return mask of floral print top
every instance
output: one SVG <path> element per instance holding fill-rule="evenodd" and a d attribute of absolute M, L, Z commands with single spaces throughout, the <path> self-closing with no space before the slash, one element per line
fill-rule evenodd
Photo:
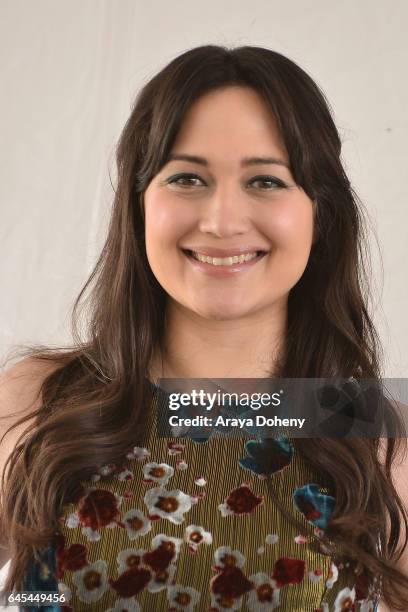
<path fill-rule="evenodd" d="M 120 465 L 105 465 L 88 481 L 82 481 L 83 491 L 78 500 L 66 506 L 54 545 L 45 551 L 44 562 L 32 567 L 30 579 L 36 590 L 53 590 L 52 585 L 40 581 L 50 580 L 49 561 L 51 551 L 56 569 L 55 589 L 65 595 L 66 603 L 60 612 L 104 611 L 111 612 L 167 611 L 172 612 L 232 611 L 267 612 L 275 610 L 291 612 L 374 611 L 378 609 L 371 586 L 359 570 L 320 541 L 336 502 L 328 486 L 301 458 L 289 438 L 267 439 L 242 438 L 213 435 L 208 439 L 160 438 L 156 432 L 156 404 L 163 399 L 163 392 L 154 386 L 153 404 L 144 440 L 131 450 Z M 284 510 L 297 521 L 286 518 Z"/>

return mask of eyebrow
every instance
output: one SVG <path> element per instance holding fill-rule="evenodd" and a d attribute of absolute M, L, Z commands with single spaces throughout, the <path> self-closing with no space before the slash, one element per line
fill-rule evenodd
<path fill-rule="evenodd" d="M 241 160 L 241 167 L 251 166 L 255 165 L 266 164 L 271 164 L 280 165 L 285 167 L 289 169 L 289 164 L 283 160 L 279 158 L 271 157 L 246 157 Z M 182 154 L 170 154 L 168 158 L 168 162 L 173 161 L 186 161 L 206 166 L 210 165 L 209 164 L 208 160 L 202 157 L 194 155 Z"/>

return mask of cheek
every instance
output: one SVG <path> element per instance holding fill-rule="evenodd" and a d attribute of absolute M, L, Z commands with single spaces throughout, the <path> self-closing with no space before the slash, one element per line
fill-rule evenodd
<path fill-rule="evenodd" d="M 174 216 L 174 212 L 168 204 L 158 197 L 151 197 L 146 199 L 145 214 L 145 223 L 146 249 L 149 260 L 154 259 L 168 249 L 170 245 L 174 243 L 177 239 L 177 235 L 178 223 Z"/>
<path fill-rule="evenodd" d="M 275 211 L 265 219 L 265 232 L 271 241 L 272 249 L 272 256 L 270 262 L 270 271 L 278 288 L 284 293 L 289 291 L 301 277 L 307 265 L 309 259 L 313 236 L 313 209 L 312 204 L 309 200 L 305 202 L 300 202 L 295 205 L 282 207 L 279 211 Z"/>
<path fill-rule="evenodd" d="M 189 232 L 191 225 L 191 217 L 183 204 L 175 201 L 168 197 L 164 198 L 157 194 L 151 193 L 145 200 L 145 230 L 146 252 L 150 267 L 159 282 L 166 285 L 174 283 L 175 279 L 179 278 L 182 271 L 183 262 L 182 257 L 184 257 L 179 249 L 183 243 L 183 237 Z"/>
<path fill-rule="evenodd" d="M 281 207 L 281 210 L 275 210 L 264 219 L 265 232 L 269 235 L 272 243 L 279 249 L 290 252 L 295 255 L 297 252 L 300 256 L 309 252 L 311 247 L 313 235 L 313 207 L 309 199 L 305 202 L 301 201 L 290 206 Z"/>

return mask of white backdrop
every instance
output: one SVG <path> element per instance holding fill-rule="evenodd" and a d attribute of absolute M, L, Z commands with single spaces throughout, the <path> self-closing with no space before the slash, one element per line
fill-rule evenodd
<path fill-rule="evenodd" d="M 377 256 L 374 262 L 377 295 L 374 316 L 386 350 L 385 376 L 408 376 L 408 321 L 404 310 L 408 295 L 406 270 L 408 261 L 407 228 L 408 217 L 407 140 L 408 87 L 406 78 L 408 2 L 404 0 L 331 0 L 252 0 L 248 3 L 231 0 L 196 2 L 189 0 L 42 0 L 0 0 L 0 56 L 1 98 L 0 200 L 1 212 L 0 239 L 0 356 L 4 357 L 17 344 L 28 342 L 56 345 L 70 341 L 69 311 L 102 246 L 113 193 L 108 173 L 114 177 L 114 147 L 139 87 L 177 54 L 196 45 L 213 43 L 233 46 L 247 44 L 266 46 L 285 54 L 302 66 L 321 85 L 332 105 L 344 144 L 344 158 L 351 181 L 368 209 L 381 245 L 384 272 L 383 277 Z"/>

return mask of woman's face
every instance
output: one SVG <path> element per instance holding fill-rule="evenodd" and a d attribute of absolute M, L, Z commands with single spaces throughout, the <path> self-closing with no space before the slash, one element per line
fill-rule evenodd
<path fill-rule="evenodd" d="M 222 320 L 243 318 L 267 309 L 285 306 L 290 289 L 297 283 L 306 267 L 311 249 L 313 233 L 313 203 L 303 190 L 295 184 L 288 163 L 288 157 L 275 121 L 258 93 L 247 87 L 230 86 L 205 94 L 192 105 L 185 117 L 168 161 L 150 183 L 144 195 L 146 244 L 148 261 L 157 280 L 170 297 L 180 306 L 205 318 Z"/>

